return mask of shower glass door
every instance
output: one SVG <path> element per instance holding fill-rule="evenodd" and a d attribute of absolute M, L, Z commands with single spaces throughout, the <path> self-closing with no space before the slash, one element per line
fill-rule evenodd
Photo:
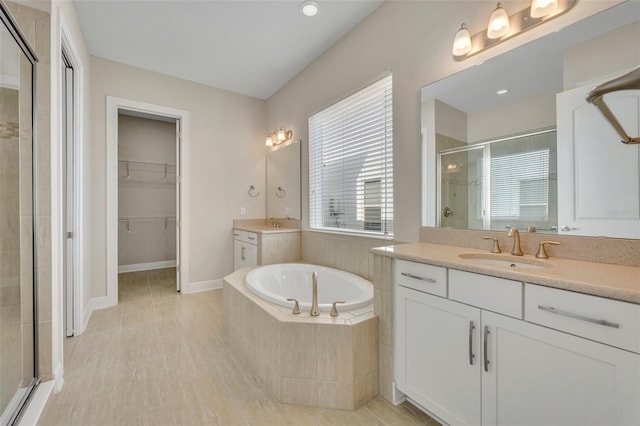
<path fill-rule="evenodd" d="M 14 424 L 37 382 L 35 320 L 34 233 L 33 162 L 34 145 L 33 128 L 33 85 L 35 57 L 27 46 L 1 3 L 0 4 L 0 103 L 0 424 Z"/>

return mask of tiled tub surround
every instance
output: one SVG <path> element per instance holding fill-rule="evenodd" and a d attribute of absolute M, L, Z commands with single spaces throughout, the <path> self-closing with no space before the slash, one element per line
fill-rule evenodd
<path fill-rule="evenodd" d="M 370 306 L 355 311 L 341 313 L 336 319 L 323 312 L 319 317 L 310 317 L 308 311 L 294 316 L 289 308 L 281 307 L 270 303 L 253 294 L 245 285 L 245 276 L 249 269 L 241 269 L 224 278 L 223 290 L 224 327 L 228 337 L 234 348 L 244 359 L 249 368 L 279 402 L 351 410 L 356 409 L 378 394 L 378 320 Z"/>
<path fill-rule="evenodd" d="M 394 402 L 393 371 L 393 354 L 394 328 L 393 259 L 396 258 L 510 279 L 628 302 L 640 304 L 640 267 L 582 261 L 553 257 L 553 252 L 549 250 L 551 258 L 543 261 L 552 264 L 552 268 L 542 270 L 514 269 L 480 264 L 460 258 L 458 254 L 471 253 L 488 254 L 488 247 L 483 249 L 424 243 L 411 243 L 372 249 L 373 257 L 373 280 L 375 288 L 374 300 L 375 310 L 379 317 L 380 327 L 379 367 L 380 371 L 380 394 L 389 401 Z M 635 240 L 622 240 L 582 237 L 586 240 L 594 240 L 611 245 L 620 244 L 622 248 L 628 249 L 638 244 Z M 462 244 L 472 240 L 454 237 L 452 241 L 456 241 Z M 508 253 L 501 254 L 507 259 L 519 260 Z M 634 253 L 629 253 L 628 259 L 633 259 L 638 253 L 637 247 Z M 524 253 L 530 252 L 529 245 L 523 245 Z M 530 254 L 525 254 L 524 259 L 536 259 Z M 547 239 L 560 241 L 566 238 L 551 238 L 547 235 Z M 487 232 L 480 232 L 478 237 L 487 236 Z M 615 252 L 615 248 L 608 247 L 608 251 Z M 482 240 L 483 247 L 489 242 Z M 503 249 L 511 245 L 502 245 Z M 580 239 L 577 237 L 568 237 L 572 239 Z M 587 245 L 592 242 L 584 241 Z"/>

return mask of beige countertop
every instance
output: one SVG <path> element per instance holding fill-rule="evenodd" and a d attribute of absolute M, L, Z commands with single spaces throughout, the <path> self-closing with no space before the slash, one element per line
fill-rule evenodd
<path fill-rule="evenodd" d="M 531 255 L 520 257 L 505 253 L 493 255 L 487 250 L 425 243 L 410 243 L 371 249 L 373 253 L 396 258 L 510 279 L 623 301 L 640 304 L 640 267 L 627 266 L 556 258 L 541 260 Z M 538 270 L 481 264 L 468 259 L 460 258 L 460 254 L 470 254 L 500 256 L 500 259 L 550 265 L 550 267 Z"/>
<path fill-rule="evenodd" d="M 301 232 L 301 230 L 296 228 L 288 228 L 284 227 L 276 228 L 272 228 L 271 226 L 263 225 L 252 225 L 244 224 L 242 225 L 235 225 L 233 229 L 257 233 L 260 234 L 290 233 L 293 232 Z"/>

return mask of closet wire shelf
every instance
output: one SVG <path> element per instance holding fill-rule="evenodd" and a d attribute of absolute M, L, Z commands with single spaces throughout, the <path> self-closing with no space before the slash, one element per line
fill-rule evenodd
<path fill-rule="evenodd" d="M 159 166 L 164 168 L 164 173 L 163 182 L 168 182 L 167 176 L 169 167 L 176 167 L 175 164 L 155 162 L 144 161 L 121 159 L 119 159 L 118 162 L 126 166 L 126 176 L 123 177 L 123 180 L 127 180 L 131 177 L 130 172 L 130 165 L 140 165 L 155 166 Z"/>
<path fill-rule="evenodd" d="M 123 216 L 119 217 L 119 222 L 124 222 L 126 225 L 127 233 L 131 233 L 130 227 L 131 222 L 147 222 L 164 221 L 164 229 L 167 230 L 169 222 L 176 221 L 176 216 Z"/>

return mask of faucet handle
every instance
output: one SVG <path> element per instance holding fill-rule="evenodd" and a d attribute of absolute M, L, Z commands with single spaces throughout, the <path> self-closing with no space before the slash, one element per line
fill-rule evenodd
<path fill-rule="evenodd" d="M 545 247 L 546 244 L 555 245 L 560 245 L 560 243 L 559 242 L 549 241 L 543 241 L 539 243 L 539 248 L 537 254 L 534 256 L 537 258 L 544 259 L 548 259 L 549 257 Z"/>
<path fill-rule="evenodd" d="M 490 253 L 500 253 L 502 252 L 499 246 L 498 238 L 494 237 L 483 237 L 483 239 L 488 240 L 493 240 L 493 245 L 490 251 L 492 252 Z"/>
<path fill-rule="evenodd" d="M 299 307 L 299 303 L 297 299 L 292 298 L 288 298 L 287 301 L 291 301 L 295 302 L 294 307 L 292 313 L 295 315 L 297 315 L 301 313 L 301 311 Z"/>
<path fill-rule="evenodd" d="M 339 314 L 336 306 L 338 303 L 342 304 L 346 302 L 343 300 L 339 300 L 341 301 L 334 301 L 332 304 L 332 308 L 330 314 L 331 317 L 338 317 Z"/>

